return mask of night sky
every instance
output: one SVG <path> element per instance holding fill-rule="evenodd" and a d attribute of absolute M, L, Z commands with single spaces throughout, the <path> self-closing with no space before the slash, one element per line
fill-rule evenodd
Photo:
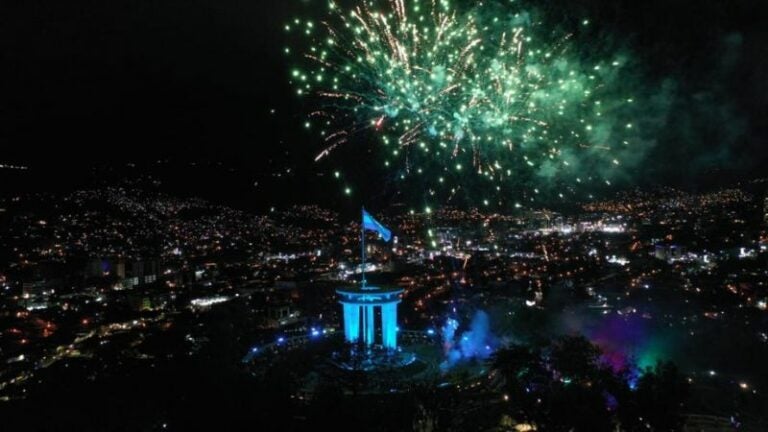
<path fill-rule="evenodd" d="M 60 180 L 77 178 L 95 166 L 166 159 L 186 161 L 221 161 L 259 176 L 289 168 L 299 183 L 314 182 L 316 167 L 311 163 L 319 147 L 319 137 L 301 130 L 305 111 L 287 83 L 288 64 L 281 51 L 286 41 L 281 25 L 296 13 L 306 14 L 312 7 L 325 9 L 325 2 L 244 0 L 86 1 L 8 0 L 0 6 L 0 162 L 27 164 L 38 172 L 56 172 Z M 761 1 L 683 0 L 555 0 L 544 3 L 556 19 L 587 15 L 597 24 L 600 41 L 631 50 L 648 88 L 664 89 L 668 98 L 655 142 L 634 181 L 691 186 L 722 172 L 746 176 L 758 175 L 768 158 L 768 81 L 768 16 L 759 6 Z"/>

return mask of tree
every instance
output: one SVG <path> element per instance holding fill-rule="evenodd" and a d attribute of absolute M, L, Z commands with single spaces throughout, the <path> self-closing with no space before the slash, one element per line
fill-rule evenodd
<path fill-rule="evenodd" d="M 554 386 L 551 396 L 550 408 L 546 425 L 546 429 L 550 431 L 605 432 L 610 432 L 613 428 L 613 417 L 606 404 L 606 396 L 604 390 L 595 385 L 582 385 L 574 383 L 569 385 Z"/>
<path fill-rule="evenodd" d="M 550 362 L 553 369 L 565 379 L 570 380 L 582 381 L 586 382 L 595 379 L 599 370 L 598 361 L 601 353 L 599 348 L 582 336 L 565 336 L 555 341 L 551 347 Z"/>
<path fill-rule="evenodd" d="M 681 411 L 688 394 L 688 384 L 680 374 L 676 366 L 670 362 L 660 362 L 653 368 L 646 369 L 644 373 L 639 380 L 636 393 L 637 406 L 639 417 L 643 418 L 642 422 L 650 425 L 653 430 L 676 431 L 682 429 L 683 423 Z"/>
<path fill-rule="evenodd" d="M 661 431 L 676 431 L 682 428 L 681 408 L 687 394 L 687 384 L 672 363 L 659 363 L 656 367 L 645 370 L 637 384 L 636 390 L 631 390 L 629 383 L 638 375 L 624 371 L 617 372 L 600 362 L 600 349 L 583 337 L 568 336 L 558 339 L 542 350 L 520 345 L 512 345 L 498 351 L 491 360 L 491 365 L 499 379 L 505 413 L 515 421 L 535 424 L 540 431 L 609 432 L 619 424 L 625 431 L 645 431 L 649 429 Z"/>
<path fill-rule="evenodd" d="M 541 352 L 528 346 L 518 345 L 512 345 L 504 349 L 497 351 L 492 358 L 492 367 L 496 372 L 501 380 L 504 393 L 504 400 L 508 407 L 508 413 L 515 419 L 519 421 L 536 421 L 547 415 L 543 410 L 542 401 L 551 386 L 551 376 L 544 365 Z"/>

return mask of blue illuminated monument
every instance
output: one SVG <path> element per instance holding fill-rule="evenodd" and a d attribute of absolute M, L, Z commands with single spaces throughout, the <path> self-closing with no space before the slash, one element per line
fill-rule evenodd
<path fill-rule="evenodd" d="M 369 349 L 375 345 L 380 345 L 387 350 L 395 350 L 397 346 L 397 307 L 403 289 L 368 286 L 365 277 L 365 234 L 366 230 L 377 232 L 382 239 L 388 242 L 391 238 L 391 231 L 382 225 L 363 209 L 362 214 L 362 227 L 361 231 L 362 243 L 361 251 L 362 257 L 362 275 L 360 287 L 336 289 L 343 307 L 345 340 L 348 342 L 362 345 Z M 377 329 L 377 322 L 380 322 L 380 333 Z"/>

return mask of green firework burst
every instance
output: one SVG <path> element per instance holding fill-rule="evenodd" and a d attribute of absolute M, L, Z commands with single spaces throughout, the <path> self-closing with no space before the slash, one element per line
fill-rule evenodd
<path fill-rule="evenodd" d="M 285 48 L 296 63 L 290 73 L 297 95 L 308 97 L 314 108 L 306 125 L 319 128 L 325 142 L 316 159 L 320 161 L 363 137 L 376 141 L 377 159 L 371 162 L 384 165 L 399 180 L 417 179 L 431 195 L 452 197 L 462 189 L 482 203 L 521 201 L 513 195 L 526 185 L 526 198 L 549 187 L 573 191 L 573 185 L 598 180 L 606 182 L 618 172 L 630 145 L 632 96 L 620 90 L 621 74 L 626 59 L 616 55 L 585 61 L 583 51 L 573 45 L 571 33 L 547 27 L 537 13 L 516 8 L 515 3 L 479 2 L 466 8 L 446 0 L 366 0 L 351 8 L 330 1 L 327 12 L 321 19 L 297 19 L 286 25 L 286 31 L 299 36 L 298 49 Z M 590 23 L 585 19 L 576 27 L 586 26 Z"/>

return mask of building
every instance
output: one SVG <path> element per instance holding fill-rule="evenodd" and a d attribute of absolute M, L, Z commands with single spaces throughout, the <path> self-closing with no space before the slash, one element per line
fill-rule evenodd
<path fill-rule="evenodd" d="M 763 205 L 764 221 L 767 225 L 768 223 L 768 197 L 764 198 L 764 207 Z"/>
<path fill-rule="evenodd" d="M 345 340 L 350 343 L 361 343 L 367 347 L 378 345 L 392 350 L 397 348 L 397 305 L 400 301 L 401 288 L 384 288 L 368 286 L 336 289 L 343 307 Z M 376 323 L 380 321 L 380 328 L 378 331 Z"/>
<path fill-rule="evenodd" d="M 51 295 L 55 293 L 55 289 L 51 288 L 48 282 L 44 280 L 35 280 L 31 281 L 25 281 L 22 285 L 22 296 L 24 307 L 29 310 L 44 309 L 48 307 Z"/>

